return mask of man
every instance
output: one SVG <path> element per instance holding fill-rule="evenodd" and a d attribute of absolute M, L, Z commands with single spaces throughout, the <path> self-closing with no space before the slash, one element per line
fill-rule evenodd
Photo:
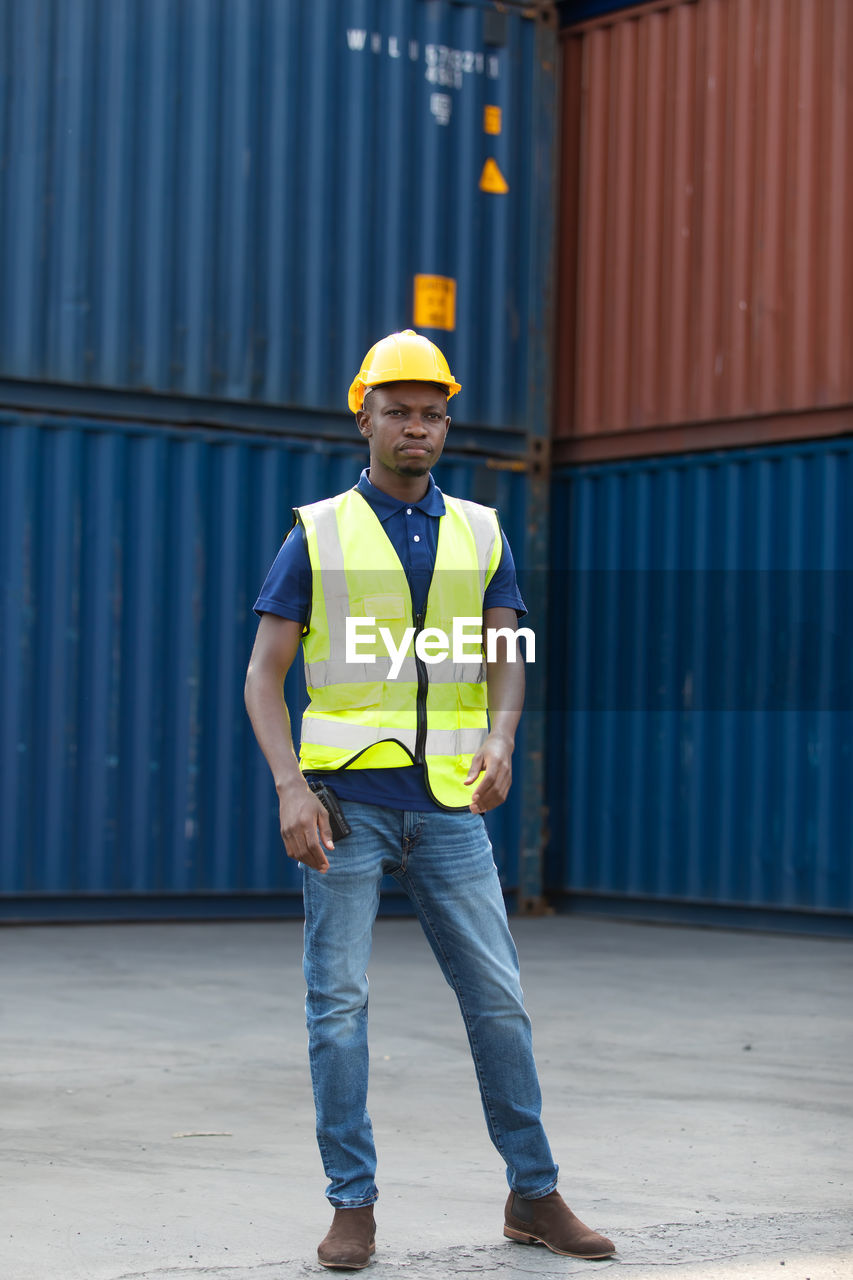
<path fill-rule="evenodd" d="M 609 1257 L 615 1246 L 577 1220 L 556 1190 L 557 1170 L 540 1119 L 541 1099 L 514 947 L 482 814 L 502 803 L 509 792 L 514 735 L 523 703 L 524 672 L 507 637 L 458 661 L 448 642 L 456 618 L 513 633 L 523 608 L 510 551 L 492 510 L 441 494 L 430 473 L 442 452 L 448 428 L 447 399 L 460 390 L 439 348 L 408 329 L 371 347 L 348 395 L 359 431 L 369 445 L 370 464 L 352 491 L 301 508 L 254 607 L 261 617 L 246 683 L 246 705 L 279 795 L 281 831 L 288 855 L 303 866 L 306 1004 L 318 1140 L 335 1213 L 317 1257 L 328 1268 L 361 1269 L 375 1249 L 376 1158 L 367 1105 L 367 968 L 382 875 L 390 872 L 407 891 L 445 977 L 457 995 L 470 1041 L 489 1133 L 508 1168 L 504 1235 L 578 1257 Z M 310 702 L 302 722 L 301 763 L 294 754 L 282 685 L 302 642 Z M 329 814 L 308 783 L 325 782 L 336 795 L 351 831 L 333 842 Z"/>

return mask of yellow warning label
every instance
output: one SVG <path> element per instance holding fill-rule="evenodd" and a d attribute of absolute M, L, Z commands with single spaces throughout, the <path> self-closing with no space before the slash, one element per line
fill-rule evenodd
<path fill-rule="evenodd" d="M 479 189 L 486 192 L 503 194 L 509 192 L 509 187 L 495 160 L 491 157 L 486 159 L 479 181 Z"/>
<path fill-rule="evenodd" d="M 435 328 L 452 331 L 456 328 L 456 279 L 432 275 L 415 275 L 414 280 L 414 329 Z"/>
<path fill-rule="evenodd" d="M 500 135 L 502 128 L 502 112 L 500 106 L 490 105 L 484 106 L 484 133 L 492 135 Z"/>

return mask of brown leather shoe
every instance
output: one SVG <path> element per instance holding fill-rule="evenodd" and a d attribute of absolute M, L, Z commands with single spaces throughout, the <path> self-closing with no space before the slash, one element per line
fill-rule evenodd
<path fill-rule="evenodd" d="M 555 1189 L 544 1197 L 537 1199 L 525 1199 L 511 1191 L 505 1207 L 504 1236 L 524 1244 L 542 1243 L 558 1254 L 590 1259 L 610 1257 L 615 1251 L 615 1245 L 607 1238 L 593 1231 L 578 1219 Z"/>
<path fill-rule="evenodd" d="M 318 1247 L 318 1261 L 326 1267 L 356 1270 L 365 1268 L 375 1250 L 375 1223 L 372 1204 L 359 1208 L 335 1209 L 334 1219 L 328 1233 Z"/>

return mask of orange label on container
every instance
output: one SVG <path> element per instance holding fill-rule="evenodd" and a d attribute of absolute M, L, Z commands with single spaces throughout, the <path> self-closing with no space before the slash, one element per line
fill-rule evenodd
<path fill-rule="evenodd" d="M 479 188 L 486 192 L 503 194 L 509 192 L 509 187 L 495 160 L 490 157 L 485 162 L 479 181 Z"/>
<path fill-rule="evenodd" d="M 484 106 L 484 133 L 492 135 L 499 135 L 502 130 L 502 112 L 500 106 L 490 105 Z"/>
<path fill-rule="evenodd" d="M 451 331 L 456 329 L 455 309 L 456 305 L 456 279 L 432 275 L 415 275 L 414 280 L 414 329 L 435 328 Z"/>

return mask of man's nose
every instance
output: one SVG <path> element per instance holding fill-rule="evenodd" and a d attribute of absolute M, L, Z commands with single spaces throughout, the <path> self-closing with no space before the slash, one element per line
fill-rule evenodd
<path fill-rule="evenodd" d="M 420 436 L 427 434 L 427 426 L 418 415 L 413 414 L 405 421 L 404 428 L 407 434 Z"/>

